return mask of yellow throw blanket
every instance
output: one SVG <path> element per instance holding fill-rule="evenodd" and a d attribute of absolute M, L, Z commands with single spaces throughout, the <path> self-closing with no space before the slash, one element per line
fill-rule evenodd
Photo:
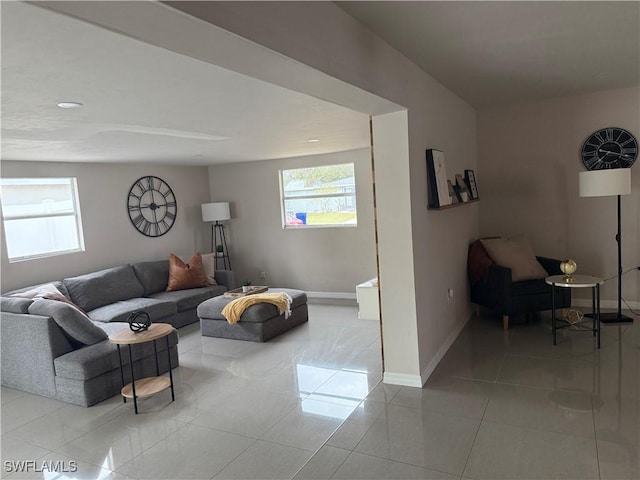
<path fill-rule="evenodd" d="M 279 293 L 261 293 L 244 296 L 236 299 L 227 304 L 223 309 L 221 313 L 227 320 L 229 324 L 235 324 L 239 321 L 241 316 L 248 307 L 258 303 L 269 303 L 276 306 L 280 314 L 284 314 L 287 319 L 291 313 L 290 307 L 293 299 L 285 292 Z"/>

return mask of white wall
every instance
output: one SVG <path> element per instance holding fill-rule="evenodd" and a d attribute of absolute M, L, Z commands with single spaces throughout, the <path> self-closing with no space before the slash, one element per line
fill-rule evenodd
<path fill-rule="evenodd" d="M 126 263 L 167 258 L 172 253 L 189 255 L 206 245 L 207 231 L 201 219 L 200 205 L 210 199 L 206 167 L 180 167 L 141 165 L 31 162 L 6 161 L 2 160 L 2 177 L 77 177 L 85 244 L 85 251 L 76 253 L 12 263 L 8 262 L 4 233 L 2 228 L 1 287 L 2 291 L 85 273 Z M 137 231 L 131 223 L 126 206 L 129 189 L 137 179 L 146 175 L 153 175 L 161 178 L 169 184 L 176 195 L 178 208 L 176 220 L 171 230 L 165 235 L 155 238 L 146 237 Z"/>
<path fill-rule="evenodd" d="M 225 224 L 233 268 L 237 280 L 248 278 L 255 284 L 263 284 L 258 274 L 262 271 L 267 273 L 266 283 L 275 286 L 286 286 L 314 292 L 347 292 L 355 295 L 355 285 L 376 276 L 370 148 L 339 153 L 265 161 L 209 166 L 209 179 L 212 201 L 230 201 L 232 220 Z M 281 225 L 279 170 L 351 162 L 355 163 L 358 226 L 354 227 L 295 229 L 283 229 Z"/>
<path fill-rule="evenodd" d="M 483 110 L 479 113 L 478 122 L 479 187 L 482 200 L 480 208 L 480 233 L 487 236 L 526 233 L 537 254 L 559 258 L 573 258 L 578 263 L 578 273 L 598 275 L 606 278 L 617 275 L 616 216 L 616 197 L 580 198 L 578 192 L 578 172 L 586 170 L 580 159 L 580 150 L 586 137 L 598 129 L 613 126 L 625 128 L 640 140 L 640 88 L 631 88 Z M 622 196 L 623 264 L 625 269 L 640 265 L 640 161 L 632 167 L 632 195 Z M 636 270 L 624 276 L 623 297 L 632 303 L 640 300 L 640 274 Z M 603 300 L 613 302 L 617 297 L 617 283 L 614 279 L 603 286 L 601 295 Z M 584 297 L 588 292 L 575 291 L 574 297 Z"/>
<path fill-rule="evenodd" d="M 175 7 L 267 47 L 343 81 L 408 108 L 408 143 L 393 154 L 378 155 L 376 141 L 387 143 L 389 135 L 376 129 L 376 124 L 394 131 L 400 118 L 374 119 L 374 154 L 378 169 L 394 173 L 376 177 L 376 190 L 381 200 L 377 204 L 382 305 L 384 348 L 386 382 L 420 385 L 431 372 L 471 313 L 467 290 L 466 255 L 469 241 L 478 235 L 478 204 L 442 211 L 428 211 L 425 149 L 436 148 L 444 151 L 450 177 L 466 168 L 476 169 L 476 125 L 475 110 L 336 6 L 329 2 L 172 2 Z M 446 288 L 454 288 L 455 296 L 451 304 L 447 303 Z M 348 100 L 336 96 L 335 101 L 349 107 Z M 322 97 L 332 100 L 331 91 L 326 89 Z M 394 273 L 385 279 L 385 271 Z"/>

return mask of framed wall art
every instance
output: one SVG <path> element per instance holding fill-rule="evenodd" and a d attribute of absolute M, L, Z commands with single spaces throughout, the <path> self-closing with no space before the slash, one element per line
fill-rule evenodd
<path fill-rule="evenodd" d="M 426 152 L 427 166 L 427 171 L 429 190 L 429 206 L 437 208 L 451 204 L 451 198 L 449 194 L 449 187 L 447 181 L 446 169 L 443 152 L 435 149 L 428 149 Z"/>
<path fill-rule="evenodd" d="M 455 180 L 456 186 L 459 191 L 460 197 L 463 202 L 467 202 L 471 199 L 466 181 L 461 174 L 455 174 Z"/>
<path fill-rule="evenodd" d="M 479 199 L 479 197 L 477 185 L 474 172 L 473 170 L 465 170 L 465 181 L 466 181 L 471 199 L 475 200 Z"/>

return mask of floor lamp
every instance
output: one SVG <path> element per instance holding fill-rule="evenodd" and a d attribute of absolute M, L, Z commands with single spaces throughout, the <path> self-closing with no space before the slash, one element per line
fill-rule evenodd
<path fill-rule="evenodd" d="M 228 202 L 219 202 L 215 203 L 201 204 L 202 216 L 202 220 L 205 222 L 216 222 L 212 224 L 211 241 L 211 253 L 215 252 L 214 246 L 218 245 L 222 245 L 223 249 L 223 256 L 222 256 L 224 268 L 227 270 L 231 270 L 231 264 L 225 236 L 224 227 L 220 222 L 221 221 L 230 220 L 230 211 Z M 216 266 L 219 257 L 216 256 Z"/>
<path fill-rule="evenodd" d="M 617 232 L 616 237 L 618 252 L 618 310 L 614 313 L 602 313 L 600 316 L 600 321 L 606 324 L 621 323 L 632 323 L 633 319 L 622 314 L 622 260 L 621 215 L 621 195 L 631 194 L 631 173 L 630 168 L 618 168 L 616 169 L 610 169 L 580 172 L 579 175 L 579 193 L 580 197 L 617 196 Z"/>

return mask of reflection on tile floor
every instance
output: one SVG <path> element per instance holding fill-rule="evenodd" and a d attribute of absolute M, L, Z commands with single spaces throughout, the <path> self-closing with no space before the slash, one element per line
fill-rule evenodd
<path fill-rule="evenodd" d="M 422 389 L 382 384 L 379 329 L 376 322 L 358 320 L 356 307 L 310 305 L 311 321 L 264 344 L 202 337 L 197 324 L 180 329 L 180 367 L 175 371 L 176 401 L 172 403 L 168 392 L 141 401 L 138 417 L 117 396 L 91 408 L 78 407 L 2 387 L 2 444 L 3 478 L 110 479 L 143 478 L 238 479 L 407 479 L 635 479 L 640 479 L 640 318 L 632 325 L 603 327 L 601 351 L 595 350 L 592 336 L 580 332 L 561 331 L 557 347 L 552 346 L 548 315 L 531 324 L 514 322 L 506 333 L 495 317 L 472 318 Z M 34 460 L 40 465 L 77 465 L 77 472 L 10 472 L 5 461 Z"/>

